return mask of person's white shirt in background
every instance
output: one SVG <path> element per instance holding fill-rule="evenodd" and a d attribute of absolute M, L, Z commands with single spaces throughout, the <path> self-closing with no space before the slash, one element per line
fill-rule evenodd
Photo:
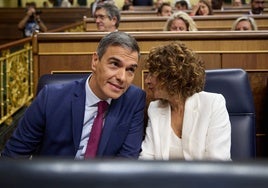
<path fill-rule="evenodd" d="M 62 0 L 61 7 L 71 7 L 73 5 L 68 1 L 70 0 Z"/>

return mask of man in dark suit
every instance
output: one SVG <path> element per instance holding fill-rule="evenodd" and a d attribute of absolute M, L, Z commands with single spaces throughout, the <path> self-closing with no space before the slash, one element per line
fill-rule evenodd
<path fill-rule="evenodd" d="M 23 158 L 28 158 L 37 156 L 42 157 L 54 157 L 54 156 L 78 159 L 84 159 L 88 142 L 93 125 L 94 119 L 97 113 L 97 103 L 100 101 L 105 101 L 110 105 L 105 113 L 101 137 L 98 146 L 97 152 L 95 157 L 112 157 L 135 158 L 139 155 L 143 134 L 145 99 L 145 92 L 141 89 L 131 84 L 134 78 L 134 73 L 137 68 L 140 55 L 140 49 L 135 39 L 129 35 L 123 32 L 112 32 L 103 38 L 100 42 L 96 52 L 92 56 L 91 68 L 92 72 L 87 78 L 61 85 L 47 85 L 42 89 L 29 107 L 20 121 L 18 126 L 11 137 L 7 142 L 1 154 L 2 157 Z"/>

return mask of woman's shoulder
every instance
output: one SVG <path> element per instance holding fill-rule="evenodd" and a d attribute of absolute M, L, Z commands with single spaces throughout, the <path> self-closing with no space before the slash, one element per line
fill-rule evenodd
<path fill-rule="evenodd" d="M 219 93 L 216 93 L 203 91 L 195 94 L 191 97 L 190 98 L 195 101 L 196 100 L 200 101 L 201 102 L 207 103 L 224 102 L 225 104 L 225 99 L 223 95 Z"/>
<path fill-rule="evenodd" d="M 164 102 L 160 100 L 153 100 L 155 101 L 151 101 L 149 104 L 149 106 L 148 110 L 150 111 L 163 110 L 169 107 L 169 104 Z"/>
<path fill-rule="evenodd" d="M 222 94 L 218 93 L 209 92 L 205 91 L 204 91 L 197 93 L 192 96 L 196 96 L 195 95 L 202 98 L 224 98 Z"/>

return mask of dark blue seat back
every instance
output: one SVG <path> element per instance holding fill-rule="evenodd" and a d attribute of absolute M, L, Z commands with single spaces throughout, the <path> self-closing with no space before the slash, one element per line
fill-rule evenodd
<path fill-rule="evenodd" d="M 88 77 L 90 73 L 73 73 L 67 74 L 63 73 L 65 74 L 45 74 L 40 77 L 38 82 L 37 89 L 37 93 L 45 86 L 43 85 L 50 84 L 63 84 L 83 78 Z"/>
<path fill-rule="evenodd" d="M 215 70 L 206 70 L 206 78 L 205 91 L 217 93 L 221 93 L 225 97 L 227 109 L 229 114 L 232 128 L 231 142 L 232 144 L 231 151 L 231 155 L 233 160 L 249 159 L 255 158 L 256 154 L 256 150 L 255 137 L 256 136 L 255 129 L 255 111 L 253 98 L 252 93 L 247 74 L 244 70 L 240 69 L 219 69 Z"/>
<path fill-rule="evenodd" d="M 45 159 L 23 160 L 0 160 L 0 180 L 2 188 L 12 188 L 16 187 L 29 188 L 72 188 L 76 187 L 81 188 L 176 188 L 180 187 L 187 188 L 196 188 L 200 187 L 205 188 L 268 188 L 268 174 L 267 172 L 268 162 L 263 160 L 259 161 L 258 160 L 243 162 L 188 161 L 176 160 L 165 161 L 149 160 L 119 160 L 110 159 L 93 160 L 54 159 L 52 160 Z"/>

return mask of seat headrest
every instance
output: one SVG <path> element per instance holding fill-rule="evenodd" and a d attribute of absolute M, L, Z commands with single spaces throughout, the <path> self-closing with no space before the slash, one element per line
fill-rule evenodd
<path fill-rule="evenodd" d="M 227 109 L 229 113 L 238 113 L 242 111 L 245 113 L 250 113 L 254 112 L 254 105 L 252 93 L 247 74 L 244 70 L 240 69 L 218 69 L 216 70 L 206 70 L 206 81 L 204 90 L 209 92 L 220 93 L 225 97 Z"/>
<path fill-rule="evenodd" d="M 45 86 L 43 85 L 50 84 L 56 84 L 54 83 L 60 84 L 64 84 L 69 82 L 72 81 L 78 80 L 89 76 L 90 73 L 73 74 L 73 73 L 71 74 L 45 74 L 40 77 L 38 83 L 37 89 L 37 93 Z"/>

